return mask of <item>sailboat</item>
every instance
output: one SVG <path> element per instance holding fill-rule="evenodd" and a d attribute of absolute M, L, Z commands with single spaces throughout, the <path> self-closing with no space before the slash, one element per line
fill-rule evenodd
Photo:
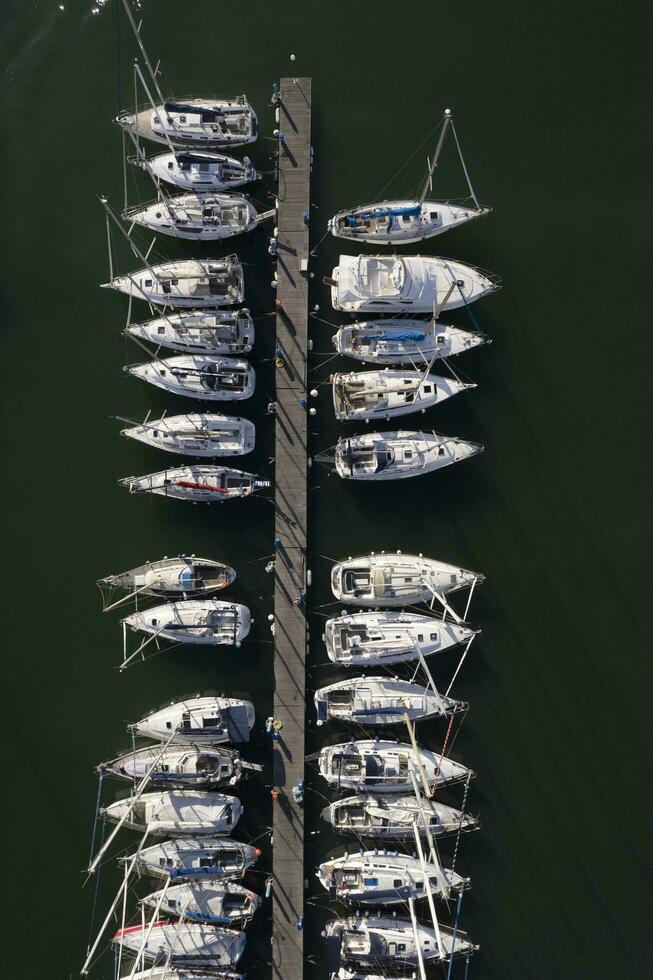
<path fill-rule="evenodd" d="M 362 725 L 380 725 L 404 723 L 406 718 L 415 721 L 435 717 L 445 717 L 465 709 L 465 703 L 442 695 L 435 689 L 397 678 L 378 676 L 362 676 L 333 683 L 316 690 L 314 697 L 318 725 L 331 721 L 347 722 Z"/>
<path fill-rule="evenodd" d="M 255 720 L 255 711 L 252 703 L 241 699 L 212 696 L 197 696 L 173 703 L 153 711 L 128 727 L 128 731 L 135 735 L 163 741 L 172 737 L 172 744 L 183 743 L 213 745 L 225 742 L 238 743 L 247 741 Z"/>
<path fill-rule="evenodd" d="M 388 318 L 384 319 L 361 321 L 340 327 L 332 339 L 338 353 L 349 356 L 359 361 L 386 365 L 417 364 L 450 357 L 490 342 L 489 338 L 479 331 L 472 331 L 451 325 L 439 324 L 434 317 L 430 320 L 414 319 Z"/>
<path fill-rule="evenodd" d="M 226 467 L 210 465 L 196 465 L 171 468 L 141 476 L 126 477 L 118 481 L 119 485 L 128 488 L 130 493 L 139 493 L 144 492 L 190 502 L 218 503 L 233 499 L 247 497 L 259 491 L 270 487 L 270 481 L 261 479 L 250 473 Z"/>
<path fill-rule="evenodd" d="M 380 552 L 343 561 L 335 564 L 331 572 L 331 585 L 334 596 L 341 601 L 365 607 L 392 606 L 406 606 L 422 602 L 430 602 L 435 598 L 462 589 L 471 587 L 484 580 L 483 576 L 475 572 L 443 562 L 418 555 Z"/>
<path fill-rule="evenodd" d="M 332 388 L 335 417 L 340 421 L 367 421 L 377 419 L 389 419 L 421 411 L 441 403 L 453 396 L 477 386 L 455 379 L 419 371 L 399 368 L 386 368 L 382 370 L 332 374 Z"/>
<path fill-rule="evenodd" d="M 198 241 L 219 241 L 252 231 L 258 226 L 260 217 L 255 208 L 244 195 L 195 192 L 171 197 L 163 195 L 158 199 L 145 205 L 126 209 L 123 213 L 123 219 L 146 228 L 152 232 L 164 234 L 174 238 Z"/>
<path fill-rule="evenodd" d="M 500 282 L 498 278 L 473 266 L 446 258 L 427 256 L 340 255 L 338 265 L 333 270 L 331 277 L 325 277 L 324 283 L 331 287 L 331 301 L 334 309 L 354 314 L 361 312 L 384 313 L 429 313 L 437 306 L 441 311 L 463 307 L 489 294 L 499 288 Z"/>
<path fill-rule="evenodd" d="M 478 820 L 452 807 L 435 800 L 415 795 L 386 795 L 364 793 L 337 800 L 323 810 L 321 816 L 337 833 L 351 833 L 359 837 L 414 842 L 415 831 L 421 832 L 424 827 L 433 837 L 479 829 Z"/>
<path fill-rule="evenodd" d="M 202 594 L 220 590 L 232 583 L 236 577 L 236 571 L 229 566 L 211 559 L 182 555 L 146 563 L 124 572 L 102 578 L 96 583 L 100 589 L 119 589 L 127 592 L 155 596 L 178 597 Z"/>
<path fill-rule="evenodd" d="M 204 457 L 241 456 L 253 451 L 255 443 L 255 425 L 247 419 L 214 413 L 195 413 L 176 416 L 165 416 L 128 427 L 121 430 L 123 436 L 172 453 Z"/>
<path fill-rule="evenodd" d="M 163 749 L 156 745 L 125 752 L 98 767 L 98 772 L 136 783 L 148 775 L 148 786 L 163 787 L 210 789 L 235 785 L 251 767 L 241 757 L 237 750 L 184 744 L 171 744 Z"/>
<path fill-rule="evenodd" d="M 254 916 L 261 904 L 261 899 L 256 893 L 234 882 L 227 882 L 220 884 L 210 881 L 182 883 L 168 887 L 164 895 L 160 889 L 144 897 L 140 902 L 141 906 L 158 907 L 160 914 L 166 915 L 181 916 L 185 921 L 198 922 L 214 925 L 228 925 L 239 926 L 247 924 Z"/>
<path fill-rule="evenodd" d="M 149 835 L 160 836 L 229 834 L 236 826 L 243 811 L 242 804 L 237 797 L 188 790 L 184 791 L 165 791 L 144 793 L 135 802 L 128 798 L 112 803 L 100 810 L 102 815 L 115 824 L 123 821 L 122 826 L 141 832 L 147 831 Z"/>
<path fill-rule="evenodd" d="M 210 968 L 236 965 L 242 954 L 246 940 L 245 933 L 216 926 L 190 922 L 171 922 L 162 920 L 120 929 L 114 934 L 113 943 L 149 962 L 166 963 L 173 966 L 206 967 Z"/>
<path fill-rule="evenodd" d="M 331 939 L 343 960 L 369 964 L 377 969 L 398 964 L 417 965 L 421 960 L 445 962 L 452 954 L 470 956 L 478 947 L 473 945 L 461 931 L 454 932 L 443 926 L 439 926 L 439 936 L 433 929 L 407 919 L 369 915 L 364 917 L 352 917 L 333 920 L 326 925 L 325 934 L 328 944 Z M 355 973 L 349 975 L 356 978 L 369 975 Z"/>
<path fill-rule="evenodd" d="M 339 476 L 345 479 L 372 481 L 385 481 L 408 478 L 427 474 L 465 460 L 483 451 L 483 446 L 472 442 L 431 432 L 396 431 L 392 432 L 376 432 L 340 439 L 335 448 L 335 469 Z"/>
<path fill-rule="evenodd" d="M 189 599 L 171 602 L 135 612 L 121 620 L 126 628 L 173 642 L 200 645 L 238 645 L 248 636 L 251 621 L 250 610 L 244 605 L 211 598 L 207 599 Z"/>
<path fill-rule="evenodd" d="M 163 307 L 221 307 L 241 304 L 244 299 L 244 280 L 242 267 L 236 254 L 221 258 L 185 259 L 149 266 L 129 274 L 112 278 L 108 283 L 102 284 L 102 288 L 109 288 Z"/>
<path fill-rule="evenodd" d="M 158 72 L 153 69 L 140 35 L 140 29 L 136 24 L 128 0 L 123 0 L 123 6 L 147 67 L 151 84 L 155 91 L 157 102 L 153 97 L 149 87 L 138 68 L 136 73 L 140 79 L 148 99 L 147 106 L 136 106 L 133 110 L 121 112 L 115 120 L 122 128 L 135 136 L 170 145 L 186 147 L 211 148 L 245 145 L 253 142 L 258 136 L 258 125 L 256 115 L 244 95 L 231 98 L 224 97 L 176 99 L 164 98 L 158 82 Z"/>
<path fill-rule="evenodd" d="M 148 157 L 141 153 L 129 158 L 130 162 L 147 172 L 155 182 L 165 182 L 186 191 L 219 191 L 235 189 L 258 179 L 259 176 L 249 157 L 245 156 L 242 160 L 217 153 L 188 150 L 176 150 L 172 148 L 170 152 L 163 153 Z"/>
<path fill-rule="evenodd" d="M 435 864 L 424 864 L 416 857 L 391 851 L 372 850 L 343 855 L 320 864 L 316 876 L 327 892 L 331 901 L 343 900 L 361 904 L 390 905 L 404 903 L 410 898 L 417 900 L 425 897 L 427 892 L 445 899 L 469 886 L 469 880 L 450 870 Z"/>
<path fill-rule="evenodd" d="M 336 744 L 324 747 L 319 752 L 306 758 L 317 763 L 319 772 L 329 784 L 338 788 L 383 793 L 405 793 L 413 790 L 413 779 L 421 779 L 431 787 L 437 787 L 465 780 L 473 775 L 471 770 L 439 753 L 424 749 L 415 750 L 411 745 L 382 739 L 369 739 Z"/>
<path fill-rule="evenodd" d="M 448 619 L 442 620 L 429 616 L 402 611 L 386 610 L 345 614 L 327 620 L 323 637 L 329 659 L 338 666 L 379 666 L 401 663 L 443 652 L 470 641 L 475 634 L 474 630 Z"/>
<path fill-rule="evenodd" d="M 123 333 L 131 338 L 174 350 L 181 353 L 221 355 L 242 355 L 250 352 L 254 347 L 255 329 L 251 314 L 245 307 L 237 310 L 192 310 L 172 313 L 143 322 L 129 324 Z"/>
<path fill-rule="evenodd" d="M 135 866 L 140 872 L 157 878 L 161 877 L 179 881 L 186 880 L 199 880 L 216 878 L 221 881 L 242 877 L 244 873 L 261 855 L 261 849 L 227 837 L 190 837 L 175 837 L 138 850 L 136 854 L 117 858 L 120 863 L 129 864 L 135 860 Z"/>
<path fill-rule="evenodd" d="M 451 112 L 447 108 L 444 115 L 438 141 L 432 161 L 429 161 L 427 176 L 419 198 L 405 200 L 387 200 L 379 203 L 363 205 L 339 212 L 329 220 L 328 228 L 335 237 L 376 244 L 410 244 L 426 240 L 488 213 L 490 209 L 479 205 L 468 178 L 457 137 L 455 138 L 464 172 L 467 179 L 473 206 L 462 206 L 439 201 L 426 200 L 432 185 L 433 174 L 437 165 L 447 132 L 450 127 L 455 134 Z"/>
<path fill-rule="evenodd" d="M 256 383 L 255 370 L 246 360 L 212 355 L 180 354 L 174 356 L 126 366 L 125 372 L 171 393 L 194 399 L 208 401 L 228 401 L 245 400 L 253 395 Z"/>

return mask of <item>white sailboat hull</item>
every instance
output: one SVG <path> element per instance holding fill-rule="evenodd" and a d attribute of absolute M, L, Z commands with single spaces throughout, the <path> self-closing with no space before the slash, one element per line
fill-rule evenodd
<path fill-rule="evenodd" d="M 258 173 L 247 156 L 242 159 L 206 152 L 182 151 L 175 154 L 168 152 L 147 158 L 135 157 L 130 160 L 144 170 L 156 181 L 163 181 L 183 190 L 192 191 L 218 191 L 234 189 L 258 179 Z"/>
<path fill-rule="evenodd" d="M 398 612 L 386 611 L 342 615 L 326 622 L 324 638 L 329 659 L 340 666 L 381 666 L 416 660 L 420 655 L 425 657 L 452 649 L 470 640 L 474 634 L 473 630 L 454 622 L 403 611 Z"/>
<path fill-rule="evenodd" d="M 161 307 L 184 308 L 209 308 L 234 306 L 242 303 L 244 299 L 244 279 L 242 267 L 236 255 L 224 258 L 190 259 L 159 264 L 127 275 L 116 277 L 104 286 Z"/>
<path fill-rule="evenodd" d="M 214 560 L 192 557 L 181 556 L 146 563 L 126 572 L 100 579 L 97 584 L 100 588 L 119 589 L 146 595 L 176 597 L 213 592 L 225 588 L 236 579 L 235 569 Z"/>
<path fill-rule="evenodd" d="M 236 147 L 254 142 L 258 134 L 258 125 L 256 115 L 244 96 L 228 99 L 189 99 L 181 101 L 169 99 L 162 105 L 121 113 L 116 120 L 122 128 L 140 137 L 159 143 L 171 143 L 175 146 L 193 148 L 207 148 Z"/>
<path fill-rule="evenodd" d="M 255 391 L 256 377 L 253 367 L 245 360 L 207 355 L 178 355 L 168 358 L 160 359 L 129 366 L 125 369 L 129 374 L 170 393 L 197 400 L 208 401 L 241 401 L 250 398 Z"/>
<path fill-rule="evenodd" d="M 217 414 L 206 413 L 164 417 L 121 430 L 121 435 L 168 452 L 209 458 L 246 455 L 255 448 L 255 425 L 247 419 Z"/>
<path fill-rule="evenodd" d="M 419 784 L 425 779 L 430 786 L 439 786 L 471 778 L 473 772 L 452 760 L 427 750 L 420 750 L 418 760 L 411 746 L 384 740 L 359 740 L 325 747 L 317 755 L 318 767 L 321 775 L 329 784 L 341 788 L 376 793 L 405 793 L 413 790 L 413 777 Z"/>
<path fill-rule="evenodd" d="M 334 801 L 322 811 L 322 817 L 337 833 L 350 833 L 360 837 L 367 837 L 383 840 L 414 842 L 415 829 L 423 833 L 426 826 L 431 836 L 440 836 L 477 829 L 479 825 L 477 820 L 465 813 L 436 800 L 412 795 L 383 795 L 361 794 Z"/>
<path fill-rule="evenodd" d="M 153 893 L 142 899 L 142 904 L 154 908 L 158 906 L 161 915 L 170 915 L 183 916 L 184 921 L 216 925 L 225 925 L 240 926 L 250 922 L 262 902 L 260 898 L 252 891 L 232 882 L 226 882 L 222 885 L 209 881 L 201 881 L 193 883 L 183 883 L 169 887 L 164 896 L 161 890 Z"/>
<path fill-rule="evenodd" d="M 316 690 L 314 697 L 318 725 L 331 721 L 339 721 L 367 725 L 403 724 L 407 716 L 412 721 L 422 720 L 433 717 L 445 717 L 464 708 L 464 703 L 445 697 L 433 689 L 396 678 L 364 676 L 337 682 Z"/>
<path fill-rule="evenodd" d="M 223 881 L 241 877 L 248 868 L 253 865 L 261 853 L 260 849 L 229 838 L 212 837 L 180 837 L 149 846 L 136 853 L 136 868 L 154 877 L 170 878 L 176 881 L 217 879 Z M 118 859 L 123 863 L 132 863 L 133 855 Z"/>
<path fill-rule="evenodd" d="M 250 496 L 258 491 L 269 488 L 270 482 L 258 478 L 253 474 L 225 467 L 206 465 L 198 465 L 172 468 L 138 477 L 134 476 L 124 478 L 118 481 L 119 485 L 127 487 L 130 493 L 138 493 L 145 492 L 174 499 L 196 502 L 219 503 L 234 499 Z"/>
<path fill-rule="evenodd" d="M 171 923 L 165 921 L 155 922 L 152 928 L 149 924 L 133 926 L 117 931 L 112 941 L 130 952 L 142 955 L 145 960 L 159 965 L 168 964 L 174 967 L 182 965 L 216 967 L 231 966 L 237 963 L 243 952 L 245 944 L 245 934 L 219 927 L 192 923 Z"/>
<path fill-rule="evenodd" d="M 429 320 L 391 318 L 357 322 L 351 325 L 340 327 L 332 339 L 338 353 L 349 356 L 359 361 L 384 365 L 417 364 L 429 364 L 432 360 L 456 356 L 490 341 L 479 331 L 474 332 L 450 325 L 434 324 Z"/>
<path fill-rule="evenodd" d="M 350 558 L 333 566 L 331 574 L 331 585 L 334 596 L 341 601 L 369 608 L 384 606 L 395 607 L 406 606 L 422 602 L 432 602 L 434 593 L 445 595 L 483 580 L 483 575 L 442 562 L 413 555 L 394 554 L 381 552 L 358 558 Z"/>
<path fill-rule="evenodd" d="M 198 241 L 222 241 L 252 231 L 257 227 L 258 217 L 255 207 L 242 195 L 232 195 L 197 192 L 162 199 L 138 208 L 130 208 L 123 213 L 123 219 L 146 228 L 150 231 L 179 239 Z"/>
<path fill-rule="evenodd" d="M 341 421 L 363 421 L 389 419 L 426 410 L 476 385 L 432 374 L 425 376 L 419 371 L 387 368 L 381 371 L 354 372 L 345 374 L 337 373 L 332 376 L 333 401 L 336 418 Z"/>
<path fill-rule="evenodd" d="M 216 599 L 190 599 L 172 602 L 136 612 L 124 618 L 123 623 L 131 629 L 164 639 L 196 645 L 238 645 L 248 636 L 251 620 L 250 611 L 247 606 Z"/>
<path fill-rule="evenodd" d="M 372 244 L 413 244 L 427 240 L 484 215 L 488 213 L 488 208 L 474 208 L 452 205 L 442 202 L 413 200 L 381 201 L 376 204 L 362 205 L 352 209 L 339 212 L 329 220 L 329 229 L 334 237 Z M 393 210 L 413 213 L 393 214 Z"/>
<path fill-rule="evenodd" d="M 251 702 L 233 698 L 199 696 L 171 704 L 151 713 L 128 728 L 134 734 L 162 741 L 169 739 L 174 731 L 172 743 L 213 745 L 231 741 L 246 741 L 255 721 L 255 710 Z"/>
<path fill-rule="evenodd" d="M 187 836 L 229 834 L 234 829 L 244 809 L 238 798 L 195 791 L 166 791 L 145 793 L 134 803 L 128 799 L 117 801 L 100 810 L 109 821 L 117 823 L 127 815 L 123 826 L 141 832 L 147 831 L 151 836 Z"/>
<path fill-rule="evenodd" d="M 139 323 L 129 324 L 125 331 L 127 335 L 142 341 L 183 353 L 219 355 L 241 355 L 249 353 L 253 349 L 255 337 L 255 326 L 249 310 L 243 308 L 236 311 L 214 310 L 196 310 L 174 313 Z"/>
<path fill-rule="evenodd" d="M 409 899 L 417 900 L 425 897 L 429 893 L 445 899 L 467 887 L 469 881 L 451 870 L 428 863 L 425 871 L 417 858 L 394 852 L 368 851 L 351 855 L 347 854 L 321 864 L 316 875 L 324 888 L 328 890 L 332 900 L 343 900 L 365 905 L 372 904 L 385 906 L 404 903 Z"/>
<path fill-rule="evenodd" d="M 478 444 L 432 432 L 397 431 L 393 432 L 376 432 L 339 440 L 335 450 L 335 464 L 338 475 L 344 479 L 381 482 L 426 475 L 463 461 L 483 451 L 483 447 Z"/>

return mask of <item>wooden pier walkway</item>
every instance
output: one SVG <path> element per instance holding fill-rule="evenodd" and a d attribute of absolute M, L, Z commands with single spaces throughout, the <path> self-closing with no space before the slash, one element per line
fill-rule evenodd
<path fill-rule="evenodd" d="M 307 438 L 308 431 L 307 392 L 309 230 L 308 226 L 310 175 L 311 78 L 283 78 L 280 84 L 280 112 L 277 127 L 281 132 L 278 166 L 278 226 L 276 346 L 283 364 L 276 367 L 275 479 L 275 536 L 277 543 L 275 569 L 274 718 L 283 723 L 279 740 L 273 743 L 273 782 L 280 796 L 273 804 L 273 909 L 272 944 L 273 976 L 282 980 L 300 980 L 303 975 L 304 810 L 293 801 L 292 789 L 304 776 L 305 738 L 305 668 L 307 641 L 305 610 L 296 600 L 306 588 Z"/>

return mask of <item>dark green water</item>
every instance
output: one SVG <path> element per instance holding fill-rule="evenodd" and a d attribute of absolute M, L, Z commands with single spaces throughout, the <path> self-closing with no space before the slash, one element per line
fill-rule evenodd
<path fill-rule="evenodd" d="M 642 97 L 648 50 L 642 4 L 487 5 L 243 2 L 235 12 L 203 0 L 185 4 L 146 3 L 145 37 L 152 55 L 163 60 L 166 84 L 178 93 L 247 91 L 268 134 L 274 123 L 267 105 L 272 81 L 289 72 L 313 76 L 314 124 L 313 243 L 334 209 L 373 196 L 451 105 L 478 195 L 495 213 L 434 243 L 429 250 L 486 266 L 504 277 L 505 288 L 473 311 L 495 342 L 458 362 L 480 387 L 429 415 L 428 425 L 485 443 L 485 456 L 436 477 L 392 488 L 361 487 L 313 476 L 311 496 L 313 607 L 329 601 L 327 557 L 391 548 L 415 550 L 485 572 L 488 582 L 475 596 L 471 620 L 482 629 L 454 692 L 473 706 L 453 752 L 478 773 L 468 807 L 482 816 L 483 831 L 464 840 L 458 867 L 474 876 L 463 910 L 464 926 L 482 948 L 469 973 L 478 980 L 645 977 L 650 917 L 648 646 L 644 612 L 650 578 L 648 400 L 651 344 L 646 314 L 650 230 L 641 211 L 650 180 L 648 108 Z M 142 359 L 120 336 L 126 304 L 96 287 L 108 275 L 99 192 L 120 204 L 122 189 L 120 135 L 110 122 L 119 101 L 128 104 L 133 43 L 111 5 L 93 17 L 90 3 L 4 3 L 2 11 L 4 222 L 2 253 L 3 539 L 7 572 L 2 699 L 5 737 L 3 967 L 11 978 L 68 977 L 79 971 L 87 939 L 93 885 L 81 890 L 95 802 L 94 765 L 127 744 L 123 726 L 166 699 L 208 688 L 250 692 L 263 719 L 271 698 L 270 583 L 259 560 L 270 551 L 272 506 L 261 499 L 211 510 L 128 496 L 115 479 L 163 466 L 154 454 L 118 438 L 114 415 L 137 417 L 172 401 L 121 373 L 124 362 Z M 257 618 L 251 641 L 239 653 L 179 651 L 117 675 L 122 643 L 115 615 L 102 616 L 93 583 L 99 576 L 181 550 L 217 556 L 241 572 L 231 596 L 251 605 Z M 248 304 L 257 316 L 272 308 L 263 231 L 237 248 L 247 265 Z M 271 391 L 272 320 L 261 319 L 255 358 L 260 389 L 245 413 L 258 419 Z M 259 834 L 270 818 L 268 787 L 245 786 L 245 836 Z M 338 434 L 324 386 L 314 429 L 316 451 L 334 443 Z M 319 248 L 313 301 L 333 320 L 319 277 L 329 272 L 339 249 L 328 239 Z M 305 948 L 315 960 L 324 899 L 311 883 Z M 252 977 L 268 977 L 264 916 L 247 951 Z M 330 676 L 318 641 L 323 619 L 314 615 L 311 682 L 322 683 Z M 273 451 L 271 424 L 262 420 L 252 466 L 263 472 Z M 109 867 L 102 876 L 98 909 L 105 907 L 118 881 Z M 325 833 L 309 842 L 308 863 L 327 853 L 332 840 Z M 272 143 L 262 139 L 251 154 L 261 169 L 268 167 Z M 329 351 L 330 327 L 314 323 L 314 349 Z M 460 193 L 451 164 L 443 160 L 443 190 Z M 313 378 L 322 381 L 334 367 L 315 354 Z M 421 153 L 402 178 L 412 187 L 421 176 Z M 435 679 L 446 685 L 452 661 L 434 664 Z M 160 251 L 181 256 L 189 249 L 165 243 Z M 322 800 L 311 795 L 307 815 L 315 817 Z M 94 975 L 111 976 L 110 956 Z M 267 757 L 262 738 L 251 756 Z M 443 737 L 435 725 L 424 742 Z"/>

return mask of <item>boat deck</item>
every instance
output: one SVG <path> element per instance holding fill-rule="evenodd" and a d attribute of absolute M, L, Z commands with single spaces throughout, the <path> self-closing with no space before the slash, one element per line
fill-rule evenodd
<path fill-rule="evenodd" d="M 283 723 L 278 741 L 273 742 L 273 782 L 280 794 L 273 806 L 273 976 L 282 980 L 300 980 L 303 974 L 304 812 L 293 800 L 292 789 L 304 776 L 305 738 L 305 669 L 307 638 L 305 610 L 296 600 L 306 588 L 307 439 L 309 414 L 300 401 L 307 398 L 308 307 L 308 273 L 300 267 L 309 254 L 309 231 L 304 217 L 309 211 L 311 96 L 311 78 L 283 78 L 280 84 L 280 119 L 278 127 L 284 137 L 280 142 L 278 164 L 278 210 L 277 297 L 281 304 L 276 317 L 276 346 L 284 363 L 276 369 L 275 480 L 275 537 L 279 542 L 275 563 L 274 718 Z"/>

